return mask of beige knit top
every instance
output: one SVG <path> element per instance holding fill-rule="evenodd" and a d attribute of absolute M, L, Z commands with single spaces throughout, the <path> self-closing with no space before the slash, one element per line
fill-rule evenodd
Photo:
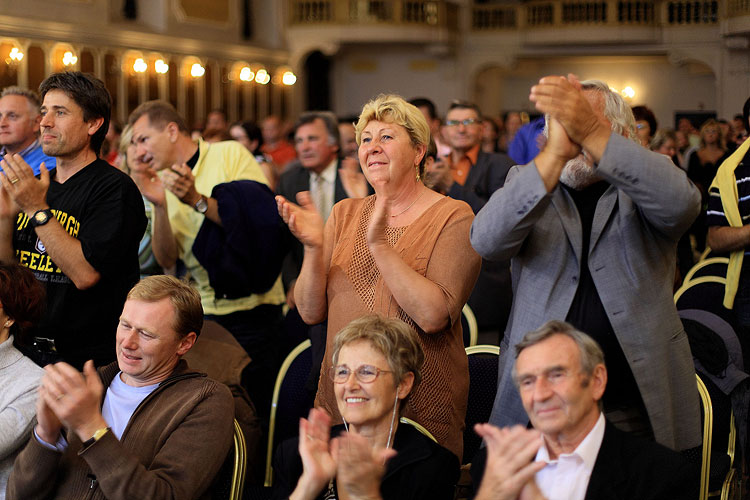
<path fill-rule="evenodd" d="M 463 445 L 462 440 L 469 382 L 468 364 L 463 345 L 460 313 L 472 290 L 480 269 L 481 259 L 469 243 L 469 231 L 474 215 L 466 203 L 446 197 L 436 202 L 407 227 L 387 228 L 386 235 L 389 243 L 412 268 L 438 285 L 443 292 L 444 303 L 451 320 L 450 328 L 435 334 L 425 334 L 399 306 L 385 283 L 367 246 L 366 232 L 374 207 L 375 195 L 362 199 L 347 199 L 336 204 L 326 226 L 326 239 L 333 242 L 327 278 L 328 328 L 326 353 L 322 364 L 316 406 L 325 408 L 337 422 L 341 421 L 335 399 L 332 382 L 326 374 L 332 363 L 332 345 L 335 334 L 355 318 L 374 312 L 403 320 L 418 332 L 425 356 L 421 383 L 412 394 L 402 415 L 411 418 L 426 427 L 442 445 L 461 458 Z"/>

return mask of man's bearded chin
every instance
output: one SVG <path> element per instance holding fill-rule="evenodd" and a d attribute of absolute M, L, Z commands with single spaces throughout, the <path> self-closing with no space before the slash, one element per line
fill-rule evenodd
<path fill-rule="evenodd" d="M 581 190 L 603 179 L 597 175 L 593 166 L 589 165 L 583 154 L 566 162 L 560 176 L 560 182 L 575 190 Z"/>

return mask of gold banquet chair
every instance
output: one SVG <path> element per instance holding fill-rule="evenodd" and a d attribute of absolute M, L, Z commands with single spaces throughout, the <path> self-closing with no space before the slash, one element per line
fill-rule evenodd
<path fill-rule="evenodd" d="M 734 465 L 737 434 L 734 419 L 734 415 L 729 405 L 729 421 L 728 444 L 725 452 L 728 457 L 728 467 L 726 467 L 727 460 L 723 456 L 723 451 L 714 452 L 712 448 L 714 439 L 714 424 L 717 417 L 709 390 L 699 374 L 695 374 L 702 407 L 703 419 L 702 435 L 703 439 L 701 450 L 701 476 L 699 500 L 706 500 L 710 498 L 720 498 L 720 500 L 739 499 L 741 494 L 738 473 Z M 724 465 L 716 462 L 724 461 Z"/>
<path fill-rule="evenodd" d="M 272 464 L 274 451 L 281 441 L 297 435 L 299 426 L 299 417 L 307 417 L 309 407 L 305 400 L 305 386 L 312 364 L 311 341 L 307 339 L 299 344 L 289 353 L 279 369 L 272 397 L 266 455 L 266 469 L 264 486 L 271 487 L 273 482 L 273 471 Z"/>
<path fill-rule="evenodd" d="M 216 499 L 237 500 L 242 500 L 246 473 L 247 463 L 248 458 L 245 438 L 242 430 L 236 418 L 233 422 L 233 445 L 225 461 L 217 475 L 211 487 L 211 496 Z"/>
<path fill-rule="evenodd" d="M 465 304 L 462 310 L 461 322 L 463 331 L 463 335 L 464 347 L 476 346 L 478 339 L 478 324 L 476 317 L 468 304 Z"/>

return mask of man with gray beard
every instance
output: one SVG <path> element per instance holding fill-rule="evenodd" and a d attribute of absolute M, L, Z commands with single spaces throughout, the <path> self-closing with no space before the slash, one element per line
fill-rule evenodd
<path fill-rule="evenodd" d="M 564 320 L 589 333 L 603 347 L 611 378 L 603 398 L 604 415 L 619 428 L 645 436 L 678 451 L 700 444 L 698 397 L 690 348 L 671 297 L 677 241 L 700 211 L 700 195 L 693 183 L 665 157 L 642 148 L 636 141 L 633 115 L 628 105 L 602 81 L 583 81 L 571 75 L 544 77 L 531 90 L 530 99 L 547 118 L 547 142 L 540 154 L 527 165 L 512 167 L 504 187 L 496 192 L 475 218 L 471 233 L 472 246 L 486 259 L 512 259 L 513 307 L 501 350 L 497 394 L 490 422 L 501 427 L 529 422 L 512 380 L 512 349 L 526 333 L 551 319 Z"/>

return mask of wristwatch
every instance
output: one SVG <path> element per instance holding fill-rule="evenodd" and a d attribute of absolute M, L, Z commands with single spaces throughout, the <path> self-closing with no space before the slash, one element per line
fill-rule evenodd
<path fill-rule="evenodd" d="M 207 198 L 203 195 L 201 195 L 199 200 L 194 204 L 193 208 L 198 212 L 202 214 L 206 213 L 208 209 L 208 203 Z"/>
<path fill-rule="evenodd" d="M 30 219 L 30 223 L 32 227 L 36 227 L 44 225 L 53 217 L 52 211 L 49 208 L 45 209 L 39 210 L 34 213 Z"/>
<path fill-rule="evenodd" d="M 82 447 L 85 448 L 95 443 L 102 438 L 105 434 L 111 430 L 108 426 L 95 431 L 92 437 L 82 443 Z"/>

